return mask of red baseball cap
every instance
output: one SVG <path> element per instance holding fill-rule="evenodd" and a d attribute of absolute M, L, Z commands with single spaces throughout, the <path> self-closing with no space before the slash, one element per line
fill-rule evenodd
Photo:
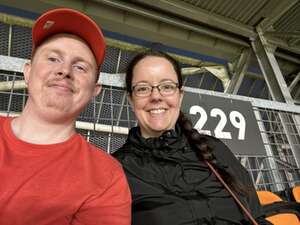
<path fill-rule="evenodd" d="M 104 60 L 105 50 L 106 47 L 104 37 L 100 28 L 91 18 L 84 14 L 78 11 L 72 9 L 66 8 L 59 8 L 50 10 L 42 14 L 36 21 L 32 29 L 32 52 L 34 52 L 38 46 L 51 36 L 60 33 L 68 33 L 73 34 L 81 38 L 86 41 L 93 53 L 95 57 L 98 66 L 100 66 Z"/>

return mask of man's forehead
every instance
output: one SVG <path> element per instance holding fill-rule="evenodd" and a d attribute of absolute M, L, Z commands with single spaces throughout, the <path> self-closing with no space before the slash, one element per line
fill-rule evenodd
<path fill-rule="evenodd" d="M 80 42 L 86 46 L 90 51 L 93 55 L 94 59 L 95 57 L 92 51 L 92 50 L 88 44 L 87 44 L 85 40 L 84 40 L 78 36 L 72 34 L 64 33 L 58 33 L 60 34 L 56 34 L 52 36 L 51 36 L 41 43 L 38 47 L 38 48 L 49 43 L 59 43 L 62 39 L 66 39 L 73 40 Z"/>
<path fill-rule="evenodd" d="M 80 51 L 80 55 L 83 54 L 83 49 L 87 50 L 88 53 L 96 64 L 96 59 L 92 51 L 88 45 L 84 40 L 79 37 L 75 35 L 62 33 L 63 34 L 57 34 L 53 36 L 52 36 L 39 45 L 37 49 L 35 50 L 37 51 L 40 49 L 55 49 L 56 51 L 67 52 L 65 53 L 72 52 L 73 52 L 77 50 Z M 62 46 L 63 39 L 68 42 L 71 43 L 80 43 L 80 44 L 71 49 L 66 47 L 64 43 Z M 82 50 L 81 48 L 82 46 Z"/>

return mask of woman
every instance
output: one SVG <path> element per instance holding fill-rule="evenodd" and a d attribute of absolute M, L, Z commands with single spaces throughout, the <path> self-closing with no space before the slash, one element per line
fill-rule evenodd
<path fill-rule="evenodd" d="M 138 126 L 131 129 L 126 143 L 114 155 L 123 164 L 133 196 L 132 216 L 132 225 L 184 225 L 199 224 L 230 225 L 250 224 L 249 219 L 207 165 L 206 160 L 214 167 L 237 196 L 240 201 L 256 219 L 259 224 L 270 224 L 261 217 L 257 218 L 260 213 L 260 207 L 256 192 L 246 171 L 240 164 L 228 148 L 218 139 L 200 134 L 193 128 L 191 122 L 184 117 L 180 110 L 183 95 L 181 71 L 175 60 L 163 52 L 149 51 L 138 55 L 130 62 L 126 75 L 126 86 L 129 100 L 138 121 Z"/>

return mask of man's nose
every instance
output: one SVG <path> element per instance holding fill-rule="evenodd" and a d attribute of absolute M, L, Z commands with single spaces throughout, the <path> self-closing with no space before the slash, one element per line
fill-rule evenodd
<path fill-rule="evenodd" d="M 57 75 L 62 76 L 68 78 L 72 78 L 72 70 L 71 66 L 67 65 L 69 64 L 63 63 L 57 68 Z"/>

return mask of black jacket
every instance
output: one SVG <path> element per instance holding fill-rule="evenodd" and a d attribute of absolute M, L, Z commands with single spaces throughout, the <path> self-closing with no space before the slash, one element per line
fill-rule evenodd
<path fill-rule="evenodd" d="M 234 201 L 214 175 L 204 163 L 199 160 L 194 151 L 177 125 L 175 130 L 167 131 L 158 138 L 153 138 L 145 139 L 141 136 L 138 126 L 131 129 L 127 140 L 123 147 L 113 154 L 122 164 L 126 173 L 131 190 L 133 199 L 132 214 L 132 225 L 181 225 L 212 224 L 216 225 L 251 224 Z M 219 165 L 238 178 L 245 186 L 250 187 L 250 195 L 247 197 L 240 197 L 240 201 L 247 207 L 260 224 L 270 224 L 260 216 L 260 205 L 254 188 L 248 174 L 228 148 L 219 140 L 213 137 L 207 136 L 210 145 L 214 146 L 214 153 Z"/>

